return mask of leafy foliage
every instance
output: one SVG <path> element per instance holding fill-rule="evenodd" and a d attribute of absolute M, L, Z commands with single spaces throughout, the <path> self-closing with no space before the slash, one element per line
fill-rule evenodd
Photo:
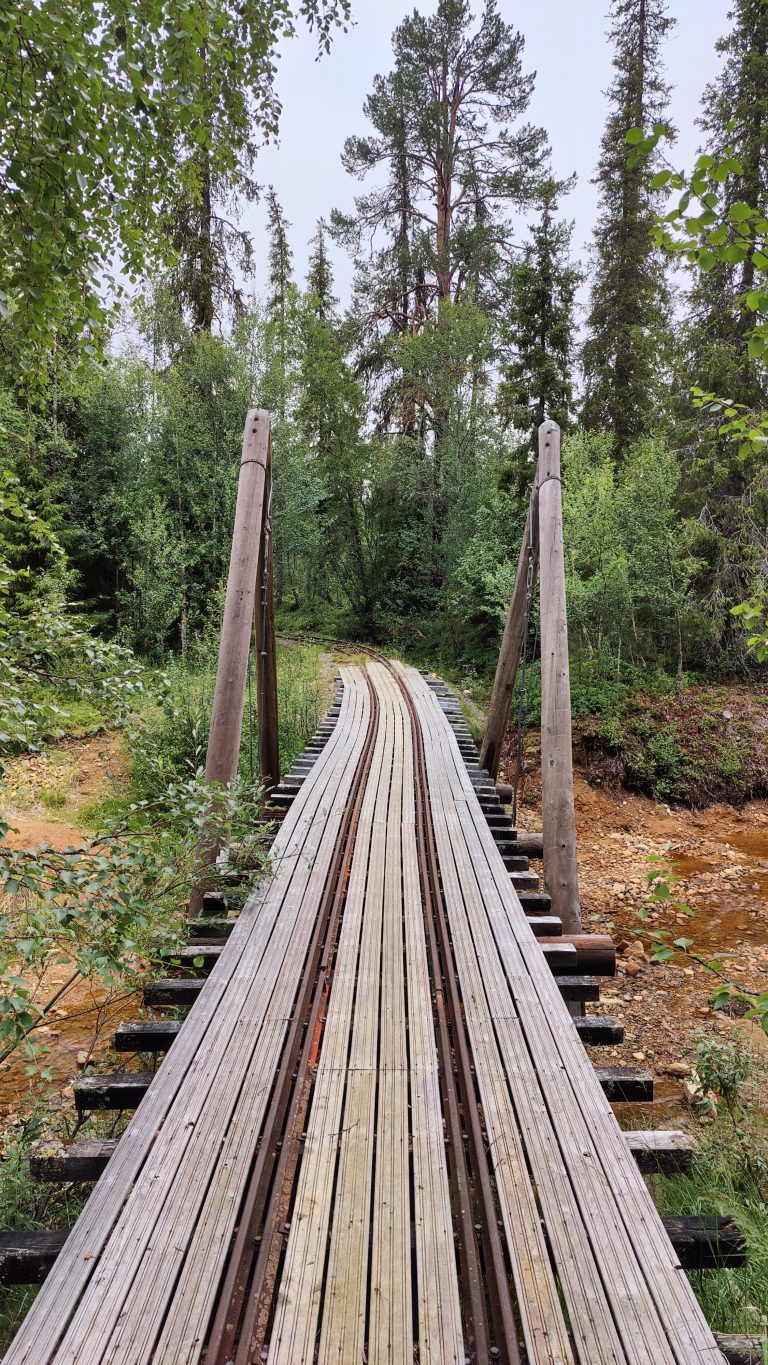
<path fill-rule="evenodd" d="M 114 720 L 126 717 L 145 688 L 143 672 L 127 648 L 95 637 L 82 616 L 68 609 L 62 592 L 66 581 L 63 549 L 54 534 L 23 498 L 18 479 L 7 471 L 0 480 L 0 629 L 5 645 L 0 665 L 0 754 L 36 747 L 63 720 L 67 698 L 93 700 L 101 714 Z M 36 557 L 47 567 L 40 577 L 32 566 Z"/>
<path fill-rule="evenodd" d="M 193 0 L 131 0 L 105 4 L 90 0 L 45 0 L 0 12 L 0 51 L 2 55 L 0 269 L 3 329 L 33 383 L 60 340 L 73 339 L 86 355 L 101 354 L 107 310 L 100 290 L 103 281 L 121 292 L 113 260 L 132 281 L 165 265 L 171 254 L 166 225 L 181 203 L 198 204 L 214 177 L 236 192 L 247 187 L 256 130 L 266 137 L 276 131 L 279 106 L 274 87 L 276 44 L 293 31 L 299 15 L 317 27 L 321 46 L 327 46 L 333 25 L 347 19 L 347 0 L 275 0 L 201 6 Z"/>
<path fill-rule="evenodd" d="M 150 964 L 171 953 L 183 939 L 183 905 L 203 871 L 200 846 L 213 798 L 216 802 L 217 816 L 227 841 L 259 827 L 257 810 L 237 783 L 222 791 L 206 785 L 199 772 L 168 787 L 160 802 L 134 802 L 127 817 L 106 824 L 79 848 L 0 849 L 0 892 L 6 898 L 0 920 L 0 1052 L 3 1058 L 22 1047 L 32 1075 L 44 1055 L 34 1037 L 47 1013 L 81 977 L 105 990 L 115 989 L 129 977 L 134 988 Z M 62 965 L 70 970 L 64 985 L 50 993 L 50 969 Z"/>

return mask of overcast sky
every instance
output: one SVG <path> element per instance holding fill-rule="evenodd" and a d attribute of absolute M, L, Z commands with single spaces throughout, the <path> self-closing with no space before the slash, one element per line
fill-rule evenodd
<path fill-rule="evenodd" d="M 375 73 L 391 70 L 391 32 L 412 9 L 433 13 L 437 0 L 352 0 L 354 24 L 349 32 L 336 34 L 331 54 L 316 62 L 314 40 L 305 32 L 284 47 L 277 84 L 283 107 L 280 142 L 261 151 L 255 174 L 261 184 L 273 184 L 291 225 L 290 236 L 298 282 L 304 282 L 308 244 L 318 217 L 327 217 L 333 207 L 350 210 L 361 185 L 346 175 L 339 157 L 347 135 L 368 131 L 361 109 Z M 611 80 L 611 49 L 605 37 L 607 0 L 541 0 L 525 3 L 500 0 L 500 13 L 525 35 L 524 68 L 538 73 L 529 118 L 548 130 L 556 175 L 578 174 L 577 186 L 561 207 L 575 223 L 574 252 L 584 257 L 596 212 L 596 191 L 592 183 L 606 111 L 604 93 Z M 669 10 L 678 22 L 666 46 L 667 75 L 673 86 L 671 115 L 680 132 L 673 160 L 682 166 L 689 164 L 699 142 L 695 122 L 702 90 L 718 69 L 715 40 L 727 31 L 728 0 L 670 0 Z M 247 206 L 242 220 L 254 235 L 257 262 L 256 291 L 264 290 L 266 269 L 263 207 Z M 345 257 L 336 256 L 336 293 L 347 304 L 351 273 Z"/>

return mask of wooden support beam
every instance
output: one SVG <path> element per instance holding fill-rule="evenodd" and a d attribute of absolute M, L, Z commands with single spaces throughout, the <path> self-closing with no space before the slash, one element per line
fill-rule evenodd
<path fill-rule="evenodd" d="M 517 837 L 517 843 L 521 853 L 531 858 L 541 859 L 543 856 L 543 835 L 535 833 L 530 833 L 518 832 Z"/>
<path fill-rule="evenodd" d="M 223 947 L 222 943 L 202 945 L 186 945 L 178 949 L 166 959 L 166 965 L 176 970 L 182 971 L 191 975 L 204 976 L 209 974 L 221 954 Z"/>
<path fill-rule="evenodd" d="M 188 1008 L 195 1003 L 204 984 L 203 979 L 172 979 L 168 978 L 155 981 L 147 984 L 143 990 L 143 999 L 146 1006 L 154 1008 L 163 1007 Z"/>
<path fill-rule="evenodd" d="M 540 943 L 545 959 L 553 974 L 560 975 L 577 972 L 577 955 L 573 946 L 562 941 L 554 945 L 546 940 L 541 940 Z"/>
<path fill-rule="evenodd" d="M 750 1337 L 715 1333 L 715 1339 L 720 1350 L 724 1356 L 728 1365 L 765 1365 L 766 1355 L 766 1348 L 768 1344 L 766 1337 Z"/>
<path fill-rule="evenodd" d="M 480 752 L 480 764 L 494 779 L 498 775 L 501 752 L 508 721 L 511 702 L 523 645 L 526 615 L 526 601 L 529 590 L 532 596 L 538 559 L 539 541 L 538 492 L 535 484 L 531 496 L 519 554 L 517 569 L 503 634 L 486 724 Z"/>
<path fill-rule="evenodd" d="M 609 935 L 595 934 L 569 934 L 547 938 L 544 942 L 550 945 L 569 945 L 576 950 L 576 961 L 574 970 L 579 973 L 586 973 L 601 976 L 614 976 L 616 969 L 616 957 L 614 943 Z"/>
<path fill-rule="evenodd" d="M 67 1238 L 67 1231 L 51 1232 L 36 1229 L 0 1232 L 0 1285 L 6 1286 L 40 1284 L 45 1280 Z"/>
<path fill-rule="evenodd" d="M 560 430 L 555 422 L 544 422 L 539 429 L 538 500 L 540 553 L 541 639 L 541 734 L 542 810 L 545 884 L 552 897 L 553 912 L 561 917 L 566 934 L 581 930 L 573 785 L 571 715 L 560 468 Z"/>
<path fill-rule="evenodd" d="M 94 1181 L 99 1178 L 117 1146 L 117 1139 L 77 1141 L 68 1145 L 60 1142 L 42 1143 L 30 1155 L 30 1175 L 34 1180 L 54 1183 Z M 645 1174 L 663 1174 L 670 1175 L 688 1172 L 691 1167 L 694 1144 L 688 1135 L 680 1131 L 638 1130 L 624 1133 L 625 1141 L 639 1168 Z M 616 1024 L 606 1019 L 583 1016 L 574 1021 L 581 1035 L 585 1023 Z M 169 1026 L 177 1029 L 181 1026 L 177 1022 Z"/>
<path fill-rule="evenodd" d="M 747 1258 L 744 1237 L 731 1219 L 682 1216 L 662 1219 L 674 1249 L 684 1269 L 710 1269 L 741 1266 Z M 33 1229 L 0 1233 L 0 1285 L 40 1284 L 45 1280 L 67 1239 L 68 1231 L 50 1232 Z M 740 1338 L 718 1336 L 718 1343 L 732 1365 L 753 1365 L 761 1359 L 754 1353 L 760 1344 L 760 1338 Z"/>
<path fill-rule="evenodd" d="M 599 1000 L 599 983 L 596 978 L 589 976 L 557 976 L 555 980 L 561 995 L 567 1002 L 583 1002 Z"/>
<path fill-rule="evenodd" d="M 238 765 L 251 628 L 256 604 L 257 575 L 263 540 L 262 532 L 270 455 L 270 416 L 265 410 L 248 411 L 245 424 L 232 543 L 206 762 L 206 780 L 226 784 L 234 778 Z"/>
<path fill-rule="evenodd" d="M 83 1140 L 69 1144 L 59 1143 L 41 1143 L 30 1155 L 29 1169 L 31 1178 L 36 1181 L 52 1183 L 79 1182 L 90 1182 L 99 1179 L 117 1147 L 118 1139 Z"/>
<path fill-rule="evenodd" d="M 53 1183 L 95 1181 L 100 1177 L 117 1146 L 117 1139 L 79 1141 L 69 1144 L 58 1142 L 42 1143 L 30 1154 L 30 1176 L 37 1181 Z M 643 1173 L 673 1175 L 690 1171 L 694 1146 L 689 1136 L 681 1131 L 639 1130 L 626 1132 L 624 1136 L 629 1150 Z M 574 1021 L 581 1036 L 584 1023 L 591 1022 L 598 1024 L 615 1023 L 603 1018 L 591 1020 L 588 1015 Z M 176 1021 L 171 1027 L 178 1029 L 181 1025 Z"/>
<path fill-rule="evenodd" d="M 194 942 L 199 938 L 205 940 L 216 940 L 228 938 L 237 922 L 235 918 L 212 918 L 189 921 L 190 942 Z"/>
<path fill-rule="evenodd" d="M 543 915 L 538 916 L 530 916 L 529 923 L 534 936 L 539 938 L 554 937 L 559 934 L 562 926 L 558 918 L 553 916 Z"/>
<path fill-rule="evenodd" d="M 685 1173 L 691 1171 L 694 1149 L 694 1142 L 688 1134 L 677 1130 L 635 1130 L 624 1133 L 626 1142 L 640 1169 L 645 1174 L 662 1174 L 669 1175 Z"/>
<path fill-rule="evenodd" d="M 553 912 L 551 896 L 548 892 L 533 891 L 520 893 L 519 898 L 522 909 L 526 915 L 548 915 Z"/>
<path fill-rule="evenodd" d="M 73 1083 L 74 1100 L 78 1113 L 93 1110 L 117 1110 L 137 1108 L 146 1093 L 153 1078 L 153 1072 L 117 1072 L 109 1074 L 90 1074 L 82 1076 Z"/>
<path fill-rule="evenodd" d="M 614 1017 L 590 1015 L 585 1014 L 574 1017 L 573 1021 L 580 1039 L 585 1046 L 614 1046 L 622 1043 L 624 1036 L 623 1025 Z"/>
<path fill-rule="evenodd" d="M 653 1101 L 653 1078 L 650 1073 L 639 1068 L 615 1067 L 611 1068 L 594 1068 L 606 1098 L 613 1103 L 627 1102 L 642 1103 Z"/>
<path fill-rule="evenodd" d="M 154 1053 L 167 1052 L 176 1038 L 181 1027 L 181 1020 L 155 1020 L 143 1021 L 132 1020 L 121 1023 L 116 1030 L 114 1038 L 115 1051 L 130 1052 L 150 1052 Z"/>
<path fill-rule="evenodd" d="M 226 785 L 234 779 L 238 768 L 248 660 L 256 598 L 258 565 L 261 553 L 265 495 L 270 447 L 270 417 L 265 410 L 249 410 L 245 423 L 231 551 L 205 768 L 206 782 Z M 215 810 L 212 810 L 203 845 L 205 863 L 213 864 L 222 844 L 216 827 Z M 201 892 L 196 890 L 191 899 L 191 914 L 200 912 Z"/>
<path fill-rule="evenodd" d="M 743 1234 L 730 1217 L 695 1216 L 664 1217 L 663 1222 L 682 1266 L 685 1270 L 722 1268 L 742 1266 L 746 1259 L 746 1244 Z"/>

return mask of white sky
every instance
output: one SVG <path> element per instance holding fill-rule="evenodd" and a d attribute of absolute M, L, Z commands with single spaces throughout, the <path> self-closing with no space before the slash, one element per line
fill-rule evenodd
<path fill-rule="evenodd" d="M 334 206 L 349 211 L 362 185 L 345 174 L 339 158 L 346 136 L 369 131 L 361 110 L 375 73 L 391 70 L 391 32 L 412 9 L 433 13 L 437 0 L 352 0 L 354 25 L 348 33 L 337 32 L 331 54 L 316 62 L 314 39 L 305 32 L 284 47 L 277 85 L 283 105 L 280 142 L 261 151 L 255 173 L 260 184 L 273 184 L 289 221 L 297 281 L 304 283 L 308 245 L 318 217 L 327 217 Z M 611 80 L 611 51 L 605 37 L 607 0 L 539 0 L 538 4 L 500 1 L 500 13 L 525 35 L 524 69 L 537 72 L 535 93 L 529 112 L 530 120 L 548 129 L 555 171 L 560 177 L 577 172 L 578 185 L 562 206 L 564 215 L 575 220 L 574 254 L 585 259 L 596 208 L 596 191 L 592 181 L 606 110 L 604 94 Z M 670 0 L 669 11 L 679 22 L 666 46 L 667 77 L 673 86 L 670 114 L 680 133 L 673 158 L 681 167 L 689 164 L 700 140 L 695 125 L 702 90 L 719 68 L 714 41 L 727 31 L 728 0 Z M 265 214 L 262 205 L 248 205 L 241 219 L 253 234 L 256 246 L 256 292 L 264 289 L 266 268 Z M 348 302 L 351 273 L 346 256 L 336 252 L 336 292 L 344 305 Z"/>

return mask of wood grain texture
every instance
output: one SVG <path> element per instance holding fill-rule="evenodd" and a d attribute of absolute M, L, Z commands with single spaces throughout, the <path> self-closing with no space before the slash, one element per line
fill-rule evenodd
<path fill-rule="evenodd" d="M 590 1361 L 689 1362 L 721 1360 L 718 1350 L 601 1088 L 525 917 L 473 792 L 449 726 L 422 679 L 414 670 L 405 670 L 429 739 L 430 796 L 447 828 L 440 854 L 443 879 L 456 882 L 452 868 L 463 868 L 451 905 L 455 931 L 469 914 L 474 945 L 483 962 L 479 982 L 503 1062 L 501 1085 L 514 1095 L 525 1154 L 535 1179 L 556 1272 L 580 1357 Z M 468 974 L 462 988 L 476 1006 L 478 979 Z M 528 1349 L 537 1360 L 538 1343 L 531 1343 Z"/>

